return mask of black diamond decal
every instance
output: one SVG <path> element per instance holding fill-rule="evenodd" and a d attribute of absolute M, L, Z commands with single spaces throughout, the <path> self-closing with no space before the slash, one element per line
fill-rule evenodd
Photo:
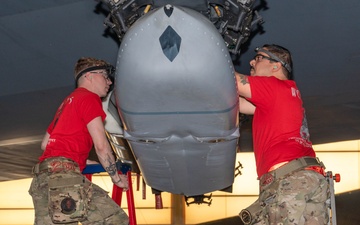
<path fill-rule="evenodd" d="M 165 56 L 172 62 L 178 54 L 180 49 L 181 39 L 181 38 L 171 26 L 168 26 L 159 39 L 161 47 Z"/>

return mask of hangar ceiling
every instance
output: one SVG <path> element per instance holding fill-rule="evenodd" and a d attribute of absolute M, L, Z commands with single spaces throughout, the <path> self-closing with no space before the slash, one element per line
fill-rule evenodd
<path fill-rule="evenodd" d="M 60 102 L 73 88 L 72 72 L 75 61 L 82 56 L 91 56 L 101 58 L 115 64 L 117 55 L 118 43 L 109 36 L 104 35 L 103 21 L 106 15 L 102 13 L 95 13 L 97 1 L 81 0 L 39 0 L 35 1 L 17 0 L 3 0 L 0 9 L 0 63 L 1 67 L 0 98 L 0 114 L 3 118 L 0 122 L 0 152 L 5 152 L 0 158 L 5 162 L 10 156 L 16 164 L 27 164 L 32 165 L 39 155 L 40 139 Z M 264 6 L 259 11 L 265 22 L 262 26 L 262 33 L 256 33 L 242 48 L 242 55 L 234 59 L 235 68 L 240 72 L 247 74 L 249 70 L 248 62 L 254 55 L 253 49 L 265 43 L 275 43 L 287 47 L 293 54 L 295 79 L 302 93 L 313 143 L 317 144 L 347 140 L 360 139 L 360 78 L 359 74 L 360 64 L 360 29 L 359 20 L 360 2 L 356 0 L 338 1 L 325 1 L 321 0 L 305 1 L 296 0 L 292 1 L 278 0 L 276 1 L 258 1 Z M 242 128 L 240 147 L 244 151 L 251 151 L 251 122 L 245 122 Z M 18 178 L 11 173 L 2 180 Z M 7 151 L 19 154 L 8 154 Z"/>

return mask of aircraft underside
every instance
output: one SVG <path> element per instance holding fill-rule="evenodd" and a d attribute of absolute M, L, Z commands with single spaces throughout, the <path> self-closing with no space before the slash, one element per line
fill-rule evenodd
<path fill-rule="evenodd" d="M 261 21 L 261 16 L 254 16 L 252 9 L 254 1 L 187 1 L 101 1 L 111 10 L 105 22 L 116 34 L 121 44 L 118 52 L 113 93 L 111 100 L 110 115 L 114 116 L 119 131 L 108 132 L 112 135 L 123 138 L 128 143 L 134 159 L 123 157 L 130 154 L 121 154 L 124 160 L 130 160 L 138 167 L 146 183 L 156 191 L 162 191 L 189 196 L 197 196 L 217 190 L 231 190 L 235 172 L 235 160 L 239 135 L 239 104 L 232 60 L 231 55 L 240 53 L 240 47 L 250 35 L 251 27 Z"/>

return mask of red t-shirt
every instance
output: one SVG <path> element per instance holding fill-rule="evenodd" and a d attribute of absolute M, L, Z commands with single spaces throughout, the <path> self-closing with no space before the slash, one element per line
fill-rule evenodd
<path fill-rule="evenodd" d="M 253 103 L 256 107 L 253 119 L 253 141 L 258 177 L 260 177 L 270 169 L 274 165 L 281 162 L 288 161 L 305 156 L 315 157 L 315 153 L 312 147 L 302 100 L 300 93 L 294 81 L 290 80 L 280 80 L 274 77 L 248 76 L 251 89 L 251 96 L 248 100 Z"/>
<path fill-rule="evenodd" d="M 106 116 L 105 112 L 103 111 L 102 104 L 100 97 L 84 88 L 77 88 L 64 100 L 58 109 L 52 121 L 47 130 L 50 135 L 50 137 L 43 155 L 39 158 L 42 162 L 45 158 L 62 156 L 71 159 L 78 163 L 81 171 L 86 167 L 86 160 L 93 145 L 93 142 L 90 134 L 87 128 L 87 124 L 95 118 L 101 116 L 102 120 L 104 120 Z"/>

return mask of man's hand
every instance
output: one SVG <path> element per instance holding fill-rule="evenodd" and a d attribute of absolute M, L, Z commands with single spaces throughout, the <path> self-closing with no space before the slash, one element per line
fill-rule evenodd
<path fill-rule="evenodd" d="M 115 185 L 123 189 L 123 191 L 127 191 L 129 187 L 127 175 L 119 174 L 118 174 L 117 178 L 116 178 L 112 180 Z"/>

